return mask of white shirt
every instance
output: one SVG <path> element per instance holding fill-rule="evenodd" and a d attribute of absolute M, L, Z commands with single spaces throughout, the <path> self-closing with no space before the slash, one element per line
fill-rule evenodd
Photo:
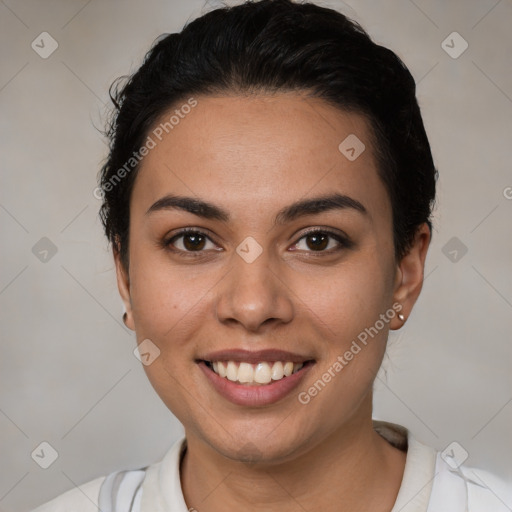
<path fill-rule="evenodd" d="M 374 420 L 374 429 L 393 445 L 407 452 L 404 474 L 396 501 L 391 512 L 512 512 L 512 485 L 485 471 L 458 465 L 452 451 L 444 455 L 419 442 L 402 426 Z M 186 447 L 185 436 L 176 441 L 160 461 L 145 468 L 118 472 L 91 481 L 67 492 L 39 507 L 31 512 L 99 512 L 153 512 L 189 512 L 181 490 L 180 475 L 180 461 Z"/>

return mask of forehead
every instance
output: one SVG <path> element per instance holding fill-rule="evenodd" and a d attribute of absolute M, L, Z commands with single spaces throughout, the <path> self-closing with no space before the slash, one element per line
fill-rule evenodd
<path fill-rule="evenodd" d="M 181 111 L 179 103 L 162 116 L 149 133 L 155 145 L 142 160 L 132 195 L 132 208 L 135 214 L 143 214 L 154 202 L 167 193 L 195 196 L 221 204 L 228 209 L 255 209 L 259 205 L 272 208 L 274 203 L 281 205 L 312 195 L 321 195 L 335 191 L 350 195 L 364 204 L 373 216 L 390 208 L 387 193 L 378 175 L 368 122 L 362 115 L 342 111 L 316 98 L 310 98 L 294 93 L 282 93 L 275 95 L 230 96 L 199 96 L 195 107 Z M 177 110 L 182 116 L 174 116 L 172 125 L 169 120 Z"/>

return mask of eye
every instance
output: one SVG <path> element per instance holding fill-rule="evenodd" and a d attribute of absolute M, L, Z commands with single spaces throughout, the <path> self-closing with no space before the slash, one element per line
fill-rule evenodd
<path fill-rule="evenodd" d="M 324 229 L 315 229 L 304 234 L 291 248 L 292 251 L 299 250 L 308 252 L 325 253 L 332 253 L 337 252 L 345 248 L 350 248 L 353 244 L 347 237 L 335 232 Z M 217 246 L 206 233 L 196 229 L 184 229 L 163 241 L 164 247 L 174 252 L 192 256 L 199 256 L 209 250 L 213 250 L 217 251 L 222 249 Z"/>
<path fill-rule="evenodd" d="M 345 237 L 337 233 L 332 232 L 332 231 L 316 229 L 308 232 L 299 239 L 292 250 L 304 250 L 310 252 L 325 252 L 330 253 L 338 251 L 344 247 L 348 248 L 351 246 L 351 242 Z"/>
<path fill-rule="evenodd" d="M 217 250 L 217 247 L 205 233 L 197 230 L 187 229 L 188 230 L 183 230 L 173 236 L 169 239 L 165 241 L 165 246 L 172 250 L 191 253 L 195 252 L 199 253 L 209 249 Z"/>

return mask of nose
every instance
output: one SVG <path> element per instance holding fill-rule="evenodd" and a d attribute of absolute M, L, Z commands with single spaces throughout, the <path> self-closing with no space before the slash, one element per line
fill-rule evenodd
<path fill-rule="evenodd" d="M 269 326 L 288 323 L 293 319 L 294 313 L 293 303 L 291 299 L 292 292 L 284 282 L 277 269 L 271 268 L 267 250 L 263 252 L 256 260 L 249 263 L 237 254 L 233 254 L 233 259 L 230 270 L 220 284 L 216 304 L 217 319 L 222 323 L 229 325 L 237 325 L 251 332 L 260 332 Z"/>

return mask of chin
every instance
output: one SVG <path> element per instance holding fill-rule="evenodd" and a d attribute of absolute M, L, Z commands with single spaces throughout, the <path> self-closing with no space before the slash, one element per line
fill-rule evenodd
<path fill-rule="evenodd" d="M 213 449 L 221 455 L 229 459 L 245 463 L 250 463 L 275 464 L 291 460 L 296 456 L 298 451 L 307 450 L 308 440 L 305 438 L 299 438 L 295 435 L 291 435 L 290 432 L 278 432 L 274 429 L 273 433 L 261 432 L 255 432 L 249 427 L 245 427 L 244 431 L 236 434 L 230 435 L 225 432 L 218 437 L 207 436 L 206 441 Z M 228 432 L 232 433 L 234 429 L 226 428 Z"/>

